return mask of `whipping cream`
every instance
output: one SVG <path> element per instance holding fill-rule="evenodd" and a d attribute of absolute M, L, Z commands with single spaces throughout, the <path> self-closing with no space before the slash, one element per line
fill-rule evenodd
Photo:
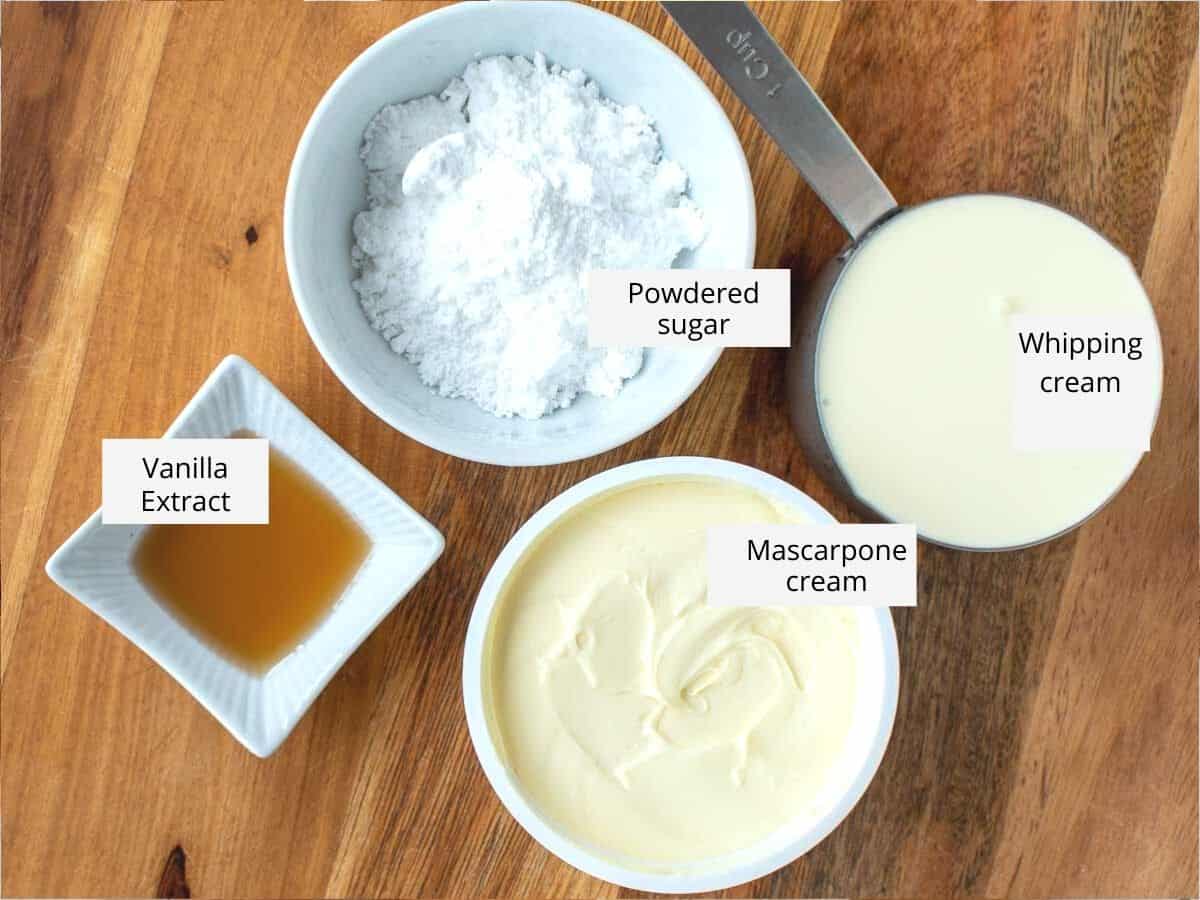
<path fill-rule="evenodd" d="M 1071 526 L 1099 507 L 1129 476 L 1141 455 L 1137 450 L 1017 451 L 1012 442 L 1013 370 L 1008 317 L 1015 314 L 1072 315 L 1118 314 L 1148 317 L 1154 334 L 1151 305 L 1129 260 L 1084 223 L 1046 205 L 1014 197 L 977 195 L 950 198 L 905 211 L 868 238 L 845 270 L 825 319 L 817 352 L 817 390 L 825 430 L 838 463 L 858 495 L 893 521 L 914 522 L 924 536 L 969 548 L 1014 546 L 1047 538 Z"/>
<path fill-rule="evenodd" d="M 599 496 L 566 514 L 530 547 L 507 580 L 493 616 L 485 665 L 489 724 L 503 757 L 530 803 L 571 837 L 636 868 L 676 869 L 744 848 L 813 809 L 843 751 L 854 714 L 859 633 L 854 611 L 843 608 L 709 607 L 706 598 L 706 528 L 715 524 L 800 522 L 783 506 L 743 485 L 716 479 L 684 477 L 639 482 Z"/>

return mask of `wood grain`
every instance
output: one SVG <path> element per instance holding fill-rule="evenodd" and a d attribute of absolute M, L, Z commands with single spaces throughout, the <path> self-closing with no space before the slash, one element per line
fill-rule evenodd
<path fill-rule="evenodd" d="M 841 517 L 849 515 L 805 466 L 784 415 L 781 352 L 730 350 L 684 408 L 639 440 L 588 461 L 550 468 L 507 470 L 446 458 L 388 429 L 342 389 L 308 340 L 290 298 L 280 242 L 282 196 L 291 154 L 312 108 L 333 77 L 375 38 L 438 3 L 351 4 L 237 0 L 222 4 L 3 4 L 3 95 L 0 530 L 4 582 L 0 631 L 3 894 L 15 896 L 577 896 L 621 893 L 556 861 L 523 833 L 491 794 L 470 748 L 459 698 L 461 647 L 471 604 L 489 564 L 516 527 L 547 499 L 585 476 L 626 461 L 676 453 L 721 455 L 790 479 Z M 1194 4 L 837 4 L 780 2 L 755 7 L 903 203 L 961 191 L 1008 191 L 1045 198 L 1099 226 L 1136 261 L 1155 305 L 1165 345 L 1166 391 L 1152 450 L 1118 500 L 1078 532 L 1042 547 L 1007 555 L 971 555 L 921 547 L 919 607 L 896 612 L 903 673 L 895 736 L 876 780 L 843 826 L 802 860 L 729 896 L 1185 896 L 1197 892 L 1197 543 L 1197 11 Z M 99 504 L 99 439 L 160 434 L 218 360 L 231 351 L 246 355 L 333 437 L 444 531 L 448 549 L 435 569 L 347 663 L 277 755 L 263 762 L 248 755 L 164 673 L 51 583 L 41 571 L 48 554 Z M 790 265 L 802 283 L 843 241 L 833 219 L 655 4 L 601 3 L 679 51 L 710 83 L 744 140 L 759 201 L 759 265 Z"/>

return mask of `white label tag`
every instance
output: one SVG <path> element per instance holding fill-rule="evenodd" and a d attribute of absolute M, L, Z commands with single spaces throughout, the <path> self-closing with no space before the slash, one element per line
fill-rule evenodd
<path fill-rule="evenodd" d="M 715 606 L 777 606 L 832 605 L 884 607 L 916 605 L 916 535 L 914 524 L 804 524 L 800 525 L 737 525 L 709 527 L 707 535 L 708 575 L 708 602 Z"/>
<path fill-rule="evenodd" d="M 598 270 L 588 273 L 589 346 L 598 347 L 790 347 L 791 338 L 790 269 L 709 270 L 669 269 L 665 270 Z"/>
<path fill-rule="evenodd" d="M 1009 322 L 1013 379 L 1012 438 L 1014 448 L 1021 451 L 1081 449 L 1119 449 L 1148 450 L 1161 379 L 1161 353 L 1152 323 L 1142 316 L 1052 316 L 1013 314 Z"/>
<path fill-rule="evenodd" d="M 102 443 L 102 522 L 106 524 L 220 524 L 267 524 L 269 512 L 269 451 L 267 439 L 105 439 Z"/>

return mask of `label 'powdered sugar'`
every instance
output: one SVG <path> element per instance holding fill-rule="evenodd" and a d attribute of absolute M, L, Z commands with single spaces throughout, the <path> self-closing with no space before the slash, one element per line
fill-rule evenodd
<path fill-rule="evenodd" d="M 386 107 L 367 126 L 361 153 L 367 169 L 368 208 L 355 217 L 353 260 L 359 276 L 353 283 L 370 324 L 419 369 L 420 379 L 446 397 L 466 397 L 493 415 L 537 418 L 570 404 L 582 391 L 609 398 L 642 367 L 643 350 L 587 347 L 586 274 L 593 269 L 668 269 L 681 252 L 698 246 L 707 230 L 700 209 L 685 195 L 688 175 L 678 163 L 664 158 L 652 119 L 640 109 L 606 100 L 583 72 L 549 65 L 541 53 L 532 58 L 495 56 L 475 61 L 441 93 Z"/>

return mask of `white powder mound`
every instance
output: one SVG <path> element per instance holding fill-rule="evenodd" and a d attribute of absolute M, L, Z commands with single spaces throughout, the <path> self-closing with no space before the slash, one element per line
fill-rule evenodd
<path fill-rule="evenodd" d="M 365 130 L 362 156 L 368 171 L 368 208 L 355 218 L 353 259 L 360 276 L 353 282 L 371 325 L 418 368 L 421 379 L 446 397 L 466 397 L 494 415 L 536 418 L 569 404 L 583 391 L 610 398 L 642 367 L 642 350 L 587 348 L 586 272 L 602 268 L 670 268 L 680 252 L 702 242 L 706 228 L 699 208 L 685 194 L 688 176 L 679 164 L 664 159 L 652 120 L 641 109 L 607 101 L 583 72 L 549 65 L 539 53 L 533 59 L 492 57 L 475 62 L 438 97 L 428 96 L 382 109 Z"/>

